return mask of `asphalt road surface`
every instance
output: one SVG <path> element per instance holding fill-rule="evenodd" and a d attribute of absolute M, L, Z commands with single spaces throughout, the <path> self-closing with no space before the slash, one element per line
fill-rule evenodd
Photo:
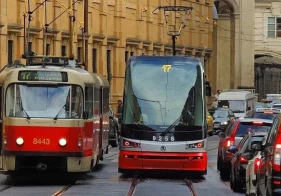
<path fill-rule="evenodd" d="M 118 156 L 118 148 L 109 148 L 109 154 L 105 155 L 105 159 L 100 164 L 99 168 L 95 171 L 80 179 L 74 184 L 62 183 L 63 179 L 63 176 L 61 181 L 55 182 L 49 179 L 45 181 L 44 177 L 40 176 L 32 177 L 26 177 L 26 181 L 18 184 L 10 185 L 7 182 L 7 177 L 3 175 L 0 175 L 0 196 L 56 196 L 60 195 L 67 196 L 129 196 L 156 196 L 210 196 L 245 195 L 245 193 L 233 193 L 229 186 L 229 181 L 222 181 L 216 168 L 218 136 L 213 136 L 208 138 L 208 152 L 209 156 L 208 169 L 208 174 L 204 177 L 200 179 L 192 179 L 170 176 L 154 176 L 134 177 L 126 178 L 117 172 Z"/>

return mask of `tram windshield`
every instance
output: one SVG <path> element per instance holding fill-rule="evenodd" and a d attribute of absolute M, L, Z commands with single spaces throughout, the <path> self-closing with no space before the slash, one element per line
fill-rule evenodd
<path fill-rule="evenodd" d="M 192 61 L 173 59 L 168 61 L 164 59 L 158 59 L 132 60 L 126 71 L 125 97 L 124 106 L 124 111 L 122 121 L 123 124 L 130 125 L 134 125 L 135 129 L 139 125 L 144 125 L 152 130 L 162 131 L 166 131 L 168 127 L 182 125 L 186 127 L 202 129 L 205 122 L 205 115 L 204 100 L 202 76 L 201 66 L 198 62 Z"/>
<path fill-rule="evenodd" d="M 47 85 L 13 84 L 8 87 L 6 94 L 6 116 L 10 117 L 27 118 L 55 118 L 66 119 L 81 118 L 82 116 L 83 96 L 81 87 L 74 85 Z"/>

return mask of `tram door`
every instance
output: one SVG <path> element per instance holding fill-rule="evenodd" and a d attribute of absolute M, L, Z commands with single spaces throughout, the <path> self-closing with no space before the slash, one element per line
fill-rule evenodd
<path fill-rule="evenodd" d="M 102 157 L 102 153 L 101 155 L 103 148 L 103 90 L 101 86 L 100 89 L 100 102 L 99 106 L 100 114 L 100 124 L 99 139 L 99 153 Z"/>

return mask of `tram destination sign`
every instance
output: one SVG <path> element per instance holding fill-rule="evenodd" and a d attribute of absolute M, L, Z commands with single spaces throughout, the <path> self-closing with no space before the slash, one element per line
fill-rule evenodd
<path fill-rule="evenodd" d="M 29 70 L 27 71 L 19 71 L 18 80 L 21 81 L 49 81 L 64 82 L 68 82 L 67 72 L 48 71 L 39 71 Z"/>

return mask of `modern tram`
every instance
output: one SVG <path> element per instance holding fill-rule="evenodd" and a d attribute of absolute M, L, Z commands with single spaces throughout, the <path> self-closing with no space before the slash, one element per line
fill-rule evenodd
<path fill-rule="evenodd" d="M 18 64 L 6 65 L 0 72 L 0 86 L 1 138 L 0 172 L 6 174 L 12 174 L 23 171 L 41 171 L 71 173 L 83 173 L 91 171 L 102 158 L 104 153 L 108 153 L 109 109 L 109 83 L 103 76 L 87 72 L 84 69 L 69 67 L 65 59 L 36 57 L 30 57 L 27 65 Z"/>
<path fill-rule="evenodd" d="M 120 150 L 118 168 L 119 173 L 127 174 L 132 172 L 147 171 L 159 171 L 164 170 L 179 171 L 197 175 L 205 175 L 207 172 L 207 135 L 206 108 L 206 96 L 210 96 L 211 91 L 211 87 L 205 85 L 204 70 L 201 62 L 199 58 L 191 57 L 169 56 L 137 56 L 130 59 L 126 67 L 124 95 L 123 98 L 123 112 L 121 124 Z"/>

